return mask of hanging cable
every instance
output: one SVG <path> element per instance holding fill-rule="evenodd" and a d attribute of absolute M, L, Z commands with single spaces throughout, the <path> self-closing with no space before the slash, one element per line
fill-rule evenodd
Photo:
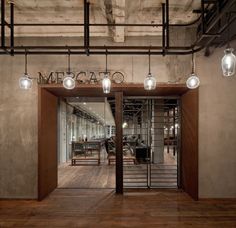
<path fill-rule="evenodd" d="M 227 16 L 227 24 L 228 28 L 227 33 L 227 48 L 230 48 L 230 25 L 231 13 L 229 12 Z"/>
<path fill-rule="evenodd" d="M 106 73 L 108 73 L 107 64 L 108 66 L 107 61 L 108 63 L 107 57 L 108 59 L 107 54 L 108 56 L 107 50 L 106 48 Z"/>
<path fill-rule="evenodd" d="M 27 50 L 25 48 L 25 75 L 27 75 L 28 74 L 27 69 Z"/>
<path fill-rule="evenodd" d="M 68 49 L 68 74 L 72 73 L 71 72 L 71 68 L 70 57 L 71 56 L 70 49 Z"/>
<path fill-rule="evenodd" d="M 194 74 L 195 70 L 195 65 L 194 52 L 192 52 L 192 61 L 191 59 L 192 63 L 192 74 Z"/>
<path fill-rule="evenodd" d="M 151 74 L 151 53 L 149 48 L 149 74 Z"/>

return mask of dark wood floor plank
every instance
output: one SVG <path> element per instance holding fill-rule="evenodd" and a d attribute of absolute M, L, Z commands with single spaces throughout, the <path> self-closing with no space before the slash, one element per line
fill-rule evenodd
<path fill-rule="evenodd" d="M 129 190 L 123 195 L 116 195 L 114 190 L 106 189 L 99 190 L 95 189 L 86 190 L 80 189 L 57 189 L 47 198 L 41 202 L 33 201 L 18 201 L 0 200 L 0 227 L 149 227 L 204 227 L 218 227 L 223 228 L 232 227 L 236 227 L 236 200 L 206 200 L 194 201 L 186 194 L 180 191 L 172 190 Z"/>

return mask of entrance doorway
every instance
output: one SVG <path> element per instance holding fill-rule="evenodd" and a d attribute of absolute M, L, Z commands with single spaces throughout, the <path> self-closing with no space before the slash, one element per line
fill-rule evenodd
<path fill-rule="evenodd" d="M 122 125 L 123 129 L 123 180 L 124 188 L 178 188 L 180 185 L 179 177 L 180 173 L 180 155 L 181 151 L 180 144 L 180 134 L 181 130 L 180 115 L 180 102 L 179 97 L 174 98 L 172 97 L 161 98 L 153 97 L 151 99 L 147 97 L 142 98 L 136 97 L 124 97 L 123 104 L 123 121 Z M 114 102 L 111 98 L 110 102 L 113 112 L 115 112 Z"/>
<path fill-rule="evenodd" d="M 115 117 L 116 129 L 115 138 L 116 142 L 114 163 L 116 168 L 115 173 L 115 185 L 117 193 L 123 193 L 124 178 L 126 173 L 123 156 L 123 147 L 124 149 L 123 135 L 126 131 L 123 125 L 125 118 L 123 100 L 139 96 L 144 96 L 148 99 L 147 104 L 148 110 L 155 109 L 155 99 L 152 97 L 159 97 L 167 100 L 174 96 L 178 96 L 181 106 L 177 107 L 181 124 L 181 138 L 177 128 L 176 134 L 178 141 L 165 138 L 165 126 L 162 126 L 162 131 L 164 127 L 164 148 L 168 149 L 165 144 L 169 144 L 169 153 L 173 155 L 174 147 L 177 158 L 177 185 L 195 199 L 198 199 L 198 90 L 188 90 L 185 85 L 158 85 L 156 90 L 148 92 L 144 91 L 142 84 L 127 84 L 123 85 L 117 85 L 113 87 L 110 96 L 113 97 L 115 104 Z M 57 151 L 58 144 L 57 135 L 57 117 L 58 99 L 64 97 L 105 97 L 99 85 L 79 85 L 72 91 L 65 90 L 61 85 L 44 85 L 39 88 L 39 122 L 38 126 L 39 130 L 38 147 L 38 192 L 39 200 L 42 200 L 56 188 L 58 183 L 57 170 L 58 166 Z M 146 187 L 161 187 L 159 186 L 154 186 L 155 181 L 153 181 L 156 158 L 159 159 L 156 154 L 154 141 L 156 135 L 152 133 L 155 129 L 150 126 L 145 129 L 148 135 L 146 143 L 148 154 L 143 160 L 148 167 L 147 172 Z M 181 152 L 179 151 L 178 142 L 181 144 Z M 148 111 L 149 115 L 152 115 L 153 111 Z M 160 185 L 161 182 L 158 180 L 156 185 Z M 150 120 L 145 123 L 150 125 Z M 177 157 L 180 153 L 182 157 Z M 154 114 L 151 118 L 155 118 Z"/>
<path fill-rule="evenodd" d="M 107 140 L 115 136 L 115 121 L 109 104 L 106 97 L 67 97 L 59 100 L 58 115 L 58 188 L 77 189 L 115 189 L 115 166 L 109 164 L 107 142 Z"/>

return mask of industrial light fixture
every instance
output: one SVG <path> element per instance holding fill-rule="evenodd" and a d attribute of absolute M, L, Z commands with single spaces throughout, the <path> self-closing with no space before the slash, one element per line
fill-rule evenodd
<path fill-rule="evenodd" d="M 236 57 L 233 53 L 234 49 L 230 47 L 230 28 L 229 24 L 230 20 L 230 13 L 228 16 L 228 35 L 227 46 L 224 52 L 225 54 L 223 58 L 222 59 L 221 65 L 222 65 L 223 76 L 228 77 L 233 76 L 235 74 L 236 62 Z"/>
<path fill-rule="evenodd" d="M 144 89 L 147 90 L 154 90 L 156 87 L 156 80 L 154 76 L 152 76 L 151 71 L 151 58 L 150 60 L 151 56 L 150 51 L 149 49 L 149 72 L 147 76 L 144 81 Z"/>
<path fill-rule="evenodd" d="M 69 89 L 67 90 L 71 90 L 75 88 L 75 79 L 74 81 L 73 76 L 71 72 L 70 61 L 70 50 L 68 50 L 68 71 L 65 78 L 64 77 L 63 84 L 64 88 Z"/>
<path fill-rule="evenodd" d="M 111 85 L 111 80 L 109 78 L 109 74 L 107 68 L 107 49 L 106 52 L 106 69 L 104 77 L 102 81 L 103 92 L 107 94 L 110 93 Z"/>
<path fill-rule="evenodd" d="M 189 89 L 194 89 L 198 88 L 200 84 L 200 80 L 196 74 L 195 73 L 195 64 L 194 53 L 192 53 L 192 72 L 188 79 L 187 78 L 186 84 Z"/>
<path fill-rule="evenodd" d="M 32 80 L 29 76 L 28 74 L 27 67 L 27 52 L 25 49 L 25 72 L 23 76 L 19 79 L 19 85 L 21 89 L 27 90 L 31 88 L 32 88 L 33 81 Z"/>
<path fill-rule="evenodd" d="M 124 128 L 128 127 L 128 126 L 127 122 L 124 122 L 122 126 L 122 128 Z"/>
<path fill-rule="evenodd" d="M 222 66 L 223 76 L 228 77 L 235 75 L 236 61 L 236 57 L 233 53 L 234 49 L 229 47 L 228 46 L 224 52 L 225 54 L 223 58 L 222 59 Z"/>

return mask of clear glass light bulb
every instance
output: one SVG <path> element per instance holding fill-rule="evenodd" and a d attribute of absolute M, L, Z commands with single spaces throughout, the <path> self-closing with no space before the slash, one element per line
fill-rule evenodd
<path fill-rule="evenodd" d="M 109 78 L 108 79 L 108 75 L 105 75 L 104 79 L 102 81 L 103 92 L 107 94 L 110 93 L 111 86 L 111 82 Z"/>
<path fill-rule="evenodd" d="M 156 87 L 156 81 L 155 77 L 154 77 L 149 73 L 147 77 L 145 78 L 144 83 L 144 89 L 147 90 L 154 90 Z"/>
<path fill-rule="evenodd" d="M 19 85 L 21 89 L 27 90 L 32 88 L 32 83 L 33 85 L 32 78 L 31 80 L 27 74 L 24 74 L 19 80 Z"/>
<path fill-rule="evenodd" d="M 230 48 L 227 48 L 224 52 L 225 54 L 223 58 L 222 59 L 222 67 L 223 75 L 227 77 L 233 76 L 235 74 L 236 62 L 236 58 L 234 54 L 233 53 L 234 49 Z"/>
<path fill-rule="evenodd" d="M 124 122 L 122 126 L 124 128 L 126 128 L 128 126 L 127 122 Z"/>
<path fill-rule="evenodd" d="M 192 73 L 188 79 L 187 78 L 186 84 L 189 89 L 194 89 L 198 88 L 200 84 L 200 80 L 197 75 L 193 74 Z"/>
<path fill-rule="evenodd" d="M 71 90 L 75 88 L 75 81 L 72 76 L 71 74 L 66 74 L 68 75 L 64 78 L 63 83 L 64 88 L 69 89 L 67 90 Z"/>

